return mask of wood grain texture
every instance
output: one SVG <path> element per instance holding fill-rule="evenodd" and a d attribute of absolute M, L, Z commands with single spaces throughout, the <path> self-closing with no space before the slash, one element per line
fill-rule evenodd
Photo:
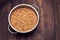
<path fill-rule="evenodd" d="M 55 5 L 56 3 L 55 8 L 56 12 L 55 16 L 56 14 L 55 18 L 57 19 L 55 19 L 56 23 L 56 40 L 60 40 L 60 0 L 55 0 Z"/>
<path fill-rule="evenodd" d="M 4 1 L 6 0 L 1 0 L 0 3 L 0 40 L 60 40 L 60 0 L 8 0 Z M 31 32 L 26 34 L 23 34 L 19 33 L 21 34 L 17 33 L 19 34 L 14 34 L 14 35 L 9 32 L 8 29 L 8 15 L 11 9 L 15 6 L 19 4 L 23 4 L 21 3 L 30 4 L 32 5 L 33 4 L 38 6 L 39 8 L 39 16 L 40 20 L 39 24 L 35 30 Z"/>

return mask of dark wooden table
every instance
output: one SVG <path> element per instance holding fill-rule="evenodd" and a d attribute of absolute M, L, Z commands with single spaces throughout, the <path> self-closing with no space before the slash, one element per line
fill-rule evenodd
<path fill-rule="evenodd" d="M 0 40 L 60 40 L 60 0 L 0 0 Z M 34 4 L 38 6 L 39 8 L 40 21 L 38 26 L 33 32 L 26 34 L 11 34 L 8 30 L 8 15 L 11 9 L 15 6 L 19 4 L 23 4 L 22 3 L 30 4 Z"/>

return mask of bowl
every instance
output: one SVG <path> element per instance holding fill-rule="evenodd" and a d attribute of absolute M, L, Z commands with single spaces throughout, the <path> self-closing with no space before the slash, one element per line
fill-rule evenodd
<path fill-rule="evenodd" d="M 12 34 L 21 33 L 27 33 L 33 31 L 37 26 L 39 22 L 39 16 L 38 11 L 35 7 L 37 6 L 34 7 L 33 5 L 25 4 L 21 4 L 17 5 L 11 9 L 11 11 L 9 13 L 8 18 L 8 22 L 10 26 L 15 32 L 14 32 L 11 30 L 10 29 L 8 25 L 8 29 Z M 35 26 L 30 30 L 24 32 L 20 31 L 19 31 L 13 27 L 10 20 L 13 9 L 14 10 L 19 7 L 23 7 L 24 6 L 29 7 L 33 9 L 36 13 L 37 17 L 37 22 Z M 32 18 L 32 20 L 33 20 L 33 19 Z"/>

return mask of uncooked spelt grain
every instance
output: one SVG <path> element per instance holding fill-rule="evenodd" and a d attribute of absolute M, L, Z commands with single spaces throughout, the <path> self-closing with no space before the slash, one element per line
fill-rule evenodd
<path fill-rule="evenodd" d="M 31 29 L 36 25 L 37 21 L 37 16 L 35 12 L 35 11 L 30 8 L 26 7 L 22 8 L 18 8 L 13 11 L 11 15 L 11 23 L 13 27 L 19 31 L 27 31 Z"/>

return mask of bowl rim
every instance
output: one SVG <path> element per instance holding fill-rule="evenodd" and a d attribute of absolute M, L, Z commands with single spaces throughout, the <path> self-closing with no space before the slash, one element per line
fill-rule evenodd
<path fill-rule="evenodd" d="M 9 24 L 13 30 L 15 30 L 17 32 L 22 33 L 26 33 L 30 32 L 36 28 L 39 22 L 39 16 L 38 12 L 36 8 L 29 4 L 21 4 L 17 5 L 11 9 L 8 16 L 8 20 Z M 36 25 L 31 29 L 27 31 L 23 32 L 24 31 L 19 31 L 13 27 L 10 21 L 10 18 L 12 11 L 18 7 L 20 7 L 21 6 L 25 6 L 30 7 L 36 12 L 38 19 Z"/>

